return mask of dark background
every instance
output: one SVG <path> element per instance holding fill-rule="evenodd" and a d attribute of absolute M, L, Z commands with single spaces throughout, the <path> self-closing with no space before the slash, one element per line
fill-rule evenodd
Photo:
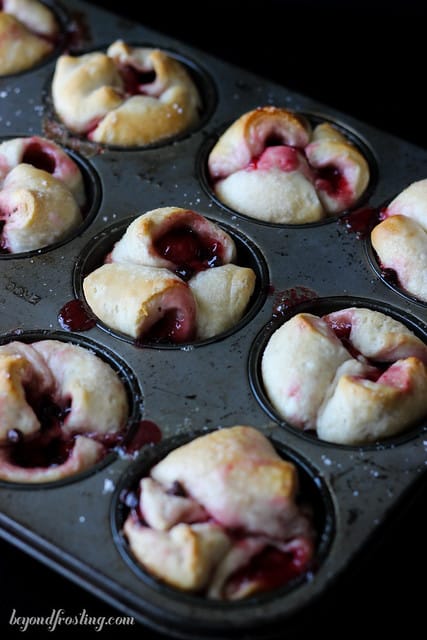
<path fill-rule="evenodd" d="M 118 0 L 98 4 L 263 76 L 421 146 L 427 148 L 426 105 L 426 9 L 423 2 L 321 2 L 260 0 L 256 3 L 242 2 L 134 2 Z M 404 633 L 408 637 L 424 633 L 427 525 L 425 515 L 427 500 L 427 489 L 421 486 L 420 492 L 405 504 L 332 592 L 328 594 L 311 610 L 307 612 L 297 628 L 283 629 L 283 638 L 340 637 L 367 633 L 371 636 L 385 637 L 389 634 Z M 19 633 L 7 624 L 14 607 L 22 615 L 47 615 L 55 608 L 63 608 L 70 614 L 86 610 L 90 616 L 120 614 L 94 597 L 4 542 L 0 542 L 0 627 L 7 637 Z M 125 637 L 151 638 L 155 635 L 148 629 L 139 626 L 135 629 L 116 628 L 115 632 Z M 103 630 L 98 636 L 105 637 L 113 634 L 115 630 Z M 52 635 L 65 634 L 65 630 L 58 630 Z M 96 633 L 88 626 L 87 633 Z"/>

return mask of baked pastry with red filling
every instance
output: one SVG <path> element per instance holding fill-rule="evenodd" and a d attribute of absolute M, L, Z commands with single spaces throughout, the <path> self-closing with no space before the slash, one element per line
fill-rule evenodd
<path fill-rule="evenodd" d="M 372 245 L 376 252 L 382 268 L 388 272 L 392 272 L 401 288 L 418 299 L 427 302 L 427 178 L 413 183 L 401 192 L 381 213 L 382 220 L 371 232 Z"/>
<path fill-rule="evenodd" d="M 59 34 L 59 26 L 53 12 L 44 4 L 36 0 L 0 0 L 0 76 L 17 73 L 30 69 L 47 57 L 53 50 Z"/>
<path fill-rule="evenodd" d="M 265 436 L 252 427 L 239 425 L 203 435 L 173 451 L 151 469 L 150 475 L 140 480 L 134 505 L 123 526 L 123 533 L 136 560 L 149 572 L 168 585 L 190 593 L 227 601 L 237 600 L 282 586 L 309 570 L 315 549 L 315 534 L 309 509 L 298 502 L 299 479 L 295 465 L 281 458 Z"/>
<path fill-rule="evenodd" d="M 82 211 L 86 203 L 86 196 L 82 174 L 76 162 L 60 147 L 49 140 L 37 136 L 7 140 L 0 144 L 0 221 L 1 247 L 4 252 L 17 253 L 39 249 L 62 240 L 83 221 Z"/>
<path fill-rule="evenodd" d="M 327 123 L 317 125 L 313 130 L 306 119 L 286 109 L 269 106 L 259 108 L 244 114 L 223 133 L 210 153 L 208 160 L 208 171 L 213 189 L 219 200 L 236 211 L 260 220 L 276 223 L 306 223 L 319 221 L 353 206 L 363 194 L 369 182 L 370 173 L 367 161 L 355 146 L 335 127 Z"/>
<path fill-rule="evenodd" d="M 0 346 L 0 479 L 24 483 L 47 482 L 65 478 L 88 469 L 106 455 L 110 443 L 125 428 L 129 411 L 126 391 L 122 382 L 108 364 L 91 352 L 79 346 L 55 340 L 43 340 L 29 344 L 16 341 Z"/>
<path fill-rule="evenodd" d="M 234 264 L 237 255 L 234 241 L 223 229 L 194 211 L 173 207 L 166 207 L 145 213 L 134 220 L 106 258 L 106 262 L 84 278 L 83 288 L 86 299 L 94 314 L 108 326 L 134 338 L 181 343 L 210 338 L 233 327 L 243 316 L 254 290 L 256 277 L 252 269 Z"/>
<path fill-rule="evenodd" d="M 307 313 L 300 313 L 294 316 L 273 333 L 264 351 L 261 364 L 262 379 L 266 393 L 278 414 L 291 425 L 300 429 L 316 431 L 320 439 L 341 444 L 357 445 L 377 441 L 403 432 L 427 416 L 427 346 L 402 323 L 382 313 L 364 308 L 348 308 L 320 317 Z"/>
<path fill-rule="evenodd" d="M 58 59 L 52 83 L 52 94 L 54 107 L 58 116 L 70 131 L 79 135 L 83 135 L 96 142 L 127 147 L 128 146 L 146 145 L 167 139 L 184 132 L 198 121 L 201 106 L 201 102 L 198 90 L 184 66 L 177 60 L 161 50 L 141 47 L 132 47 L 118 39 L 104 52 L 95 52 L 77 56 L 63 55 Z"/>

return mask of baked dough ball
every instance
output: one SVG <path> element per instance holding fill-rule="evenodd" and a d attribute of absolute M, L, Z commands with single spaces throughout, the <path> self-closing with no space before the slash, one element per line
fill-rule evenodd
<path fill-rule="evenodd" d="M 165 207 L 150 211 L 136 218 L 129 226 L 124 235 L 115 245 L 111 253 L 111 262 L 130 262 L 155 267 L 162 267 L 172 270 L 183 268 L 191 268 L 192 262 L 196 271 L 198 262 L 202 266 L 209 266 L 209 262 L 218 263 L 228 263 L 236 259 L 236 249 L 234 241 L 223 229 L 196 212 L 176 207 Z"/>
<path fill-rule="evenodd" d="M 328 123 L 320 124 L 312 131 L 308 122 L 294 113 L 284 109 L 269 106 L 259 108 L 244 114 L 223 133 L 209 155 L 208 170 L 214 192 L 223 203 L 241 213 L 263 221 L 277 223 L 304 223 L 315 222 L 353 206 L 363 194 L 369 182 L 369 166 L 364 157 L 338 130 Z"/>
<path fill-rule="evenodd" d="M 110 366 L 91 352 L 79 346 L 55 340 L 44 340 L 30 344 L 13 342 L 0 346 L 0 479 L 22 482 L 46 482 L 62 478 L 87 469 L 102 458 L 108 451 L 102 439 L 119 433 L 126 425 L 129 410 L 126 391 L 122 383 Z"/>
<path fill-rule="evenodd" d="M 427 178 L 413 183 L 399 194 L 386 208 L 382 213 L 383 220 L 371 231 L 371 241 L 383 269 L 389 269 L 395 272 L 399 285 L 408 293 L 427 303 Z"/>
<path fill-rule="evenodd" d="M 0 75 L 18 73 L 32 68 L 53 51 L 59 30 L 59 26 L 53 13 L 42 3 L 37 0 L 3 0 L 0 7 Z"/>
<path fill-rule="evenodd" d="M 282 585 L 308 569 L 314 550 L 314 532 L 311 522 L 296 502 L 298 491 L 298 476 L 296 467 L 279 456 L 267 438 L 252 427 L 239 425 L 206 434 L 174 450 L 151 469 L 150 476 L 140 480 L 138 492 L 138 509 L 128 514 L 123 530 L 132 552 L 143 567 L 171 586 L 192 593 L 199 593 L 213 599 L 236 600 Z M 283 575 L 278 571 L 277 582 L 272 583 L 262 576 L 263 563 L 274 557 L 278 568 L 283 568 Z M 258 562 L 258 571 L 253 571 L 251 562 Z"/>
<path fill-rule="evenodd" d="M 230 329 L 242 318 L 255 288 L 256 276 L 252 269 L 233 264 L 237 254 L 234 241 L 223 229 L 196 212 L 175 207 L 165 207 L 145 213 L 134 220 L 106 258 L 105 263 L 84 278 L 83 289 L 87 301 L 94 314 L 108 326 L 134 338 L 179 343 L 207 339 Z"/>
<path fill-rule="evenodd" d="M 86 299 L 94 314 L 109 327 L 137 339 L 146 336 L 158 337 L 178 343 L 192 341 L 195 335 L 195 320 L 196 312 L 195 303 L 188 285 L 177 276 L 166 269 L 149 267 L 130 263 L 111 263 L 103 265 L 88 275 L 83 282 L 83 288 Z"/>
<path fill-rule="evenodd" d="M 159 49 L 131 47 L 119 39 L 109 47 L 106 53 L 95 52 L 78 56 L 62 55 L 57 62 L 52 84 L 52 94 L 54 107 L 58 116 L 70 131 L 76 134 L 83 135 L 96 142 L 127 147 L 154 143 L 182 133 L 198 121 L 201 105 L 199 93 L 193 81 L 183 65 L 178 61 Z"/>
<path fill-rule="evenodd" d="M 296 428 L 316 431 L 320 439 L 341 444 L 357 445 L 371 442 L 403 432 L 427 415 L 427 346 L 404 325 L 384 314 L 366 308 L 349 308 L 320 317 L 307 313 L 301 313 L 294 316 L 273 333 L 263 353 L 261 365 L 262 379 L 267 396 L 280 417 Z"/>
<path fill-rule="evenodd" d="M 82 210 L 86 201 L 83 179 L 78 165 L 57 145 L 43 138 L 35 137 L 11 139 L 0 144 L 0 222 L 4 222 L 1 231 L 1 241 L 2 249 L 11 253 L 17 253 L 39 249 L 62 240 L 83 221 Z"/>
<path fill-rule="evenodd" d="M 227 264 L 216 268 L 199 272 L 188 282 L 196 303 L 197 309 L 197 336 L 199 340 L 207 339 L 219 334 L 236 325 L 243 316 L 256 284 L 256 276 L 252 269 L 232 264 Z"/>

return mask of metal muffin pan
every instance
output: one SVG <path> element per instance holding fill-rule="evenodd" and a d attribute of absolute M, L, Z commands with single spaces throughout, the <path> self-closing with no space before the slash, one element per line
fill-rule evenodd
<path fill-rule="evenodd" d="M 204 178 L 207 145 L 233 120 L 254 107 L 269 104 L 284 106 L 313 117 L 331 120 L 357 137 L 368 149 L 376 177 L 367 204 L 376 207 L 415 180 L 427 177 L 427 152 L 317 102 L 213 58 L 182 43 L 77 0 L 66 2 L 69 16 L 83 16 L 86 29 L 79 45 L 83 48 L 100 48 L 117 39 L 163 47 L 200 68 L 203 76 L 209 77 L 208 116 L 196 129 L 175 141 L 149 148 L 123 150 L 88 144 L 66 135 L 53 126 L 46 95 L 54 67 L 52 60 L 32 71 L 0 79 L 0 137 L 45 134 L 69 145 L 89 170 L 96 187 L 96 204 L 81 230 L 65 242 L 27 255 L 0 256 L 1 340 L 55 337 L 90 346 L 114 365 L 137 391 L 131 422 L 150 421 L 161 427 L 162 443 L 146 445 L 134 456 L 114 453 L 92 471 L 64 482 L 31 486 L 0 483 L 0 535 L 143 624 L 182 638 L 276 637 L 321 595 L 325 594 L 425 474 L 425 423 L 396 439 L 360 448 L 331 445 L 279 423 L 263 400 L 255 363 L 280 306 L 285 316 L 301 309 L 328 309 L 362 303 L 401 318 L 425 338 L 427 327 L 427 308 L 387 286 L 373 266 L 367 241 L 350 232 L 342 217 L 310 225 L 270 225 L 230 212 L 213 198 Z M 118 494 L 172 447 L 208 430 L 237 424 L 250 424 L 269 436 L 282 454 L 296 462 L 305 487 L 314 502 L 319 533 L 318 566 L 308 576 L 287 588 L 234 604 L 211 602 L 179 593 L 156 582 L 134 564 L 119 533 L 122 510 Z M 171 348 L 139 345 L 97 325 L 84 333 L 60 331 L 58 315 L 63 305 L 81 294 L 81 276 L 90 261 L 97 261 L 96 249 L 107 245 L 132 217 L 154 208 L 173 205 L 193 209 L 226 227 L 237 238 L 247 258 L 255 261 L 258 278 L 256 300 L 243 321 L 234 329 L 210 341 Z"/>

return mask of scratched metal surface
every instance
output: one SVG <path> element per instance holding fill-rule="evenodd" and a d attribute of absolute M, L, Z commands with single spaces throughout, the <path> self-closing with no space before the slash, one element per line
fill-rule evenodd
<path fill-rule="evenodd" d="M 0 257 L 0 330 L 3 341 L 8 334 L 52 336 L 92 345 L 100 354 L 108 353 L 119 370 L 122 362 L 136 379 L 136 416 L 159 424 L 164 443 L 143 448 L 135 459 L 113 456 L 93 472 L 68 483 L 41 488 L 0 486 L 0 534 L 139 621 L 180 637 L 223 638 L 242 636 L 273 637 L 283 620 L 289 620 L 328 588 L 424 474 L 426 451 L 423 429 L 380 447 L 349 448 L 327 445 L 278 424 L 256 398 L 256 361 L 272 315 L 274 296 L 266 294 L 270 283 L 277 293 L 299 285 L 313 289 L 326 305 L 370 304 L 409 320 L 422 336 L 426 328 L 427 312 L 425 306 L 407 299 L 386 285 L 372 268 L 367 245 L 337 221 L 302 227 L 270 226 L 232 214 L 217 204 L 205 187 L 201 164 L 211 140 L 227 123 L 260 104 L 278 104 L 309 114 L 321 114 L 356 133 L 370 148 L 378 168 L 378 179 L 369 202 L 378 206 L 409 183 L 427 176 L 427 152 L 319 103 L 229 65 L 167 37 L 76 0 L 63 3 L 64 12 L 87 27 L 81 48 L 99 48 L 119 37 L 134 43 L 152 44 L 169 49 L 199 66 L 209 79 L 208 115 L 200 128 L 176 142 L 153 148 L 122 151 L 82 145 L 77 153 L 88 168 L 94 203 L 89 222 L 73 239 L 55 248 L 23 257 Z M 156 585 L 129 565 L 115 537 L 117 492 L 126 479 L 170 446 L 169 438 L 190 438 L 194 431 L 240 423 L 252 424 L 271 437 L 297 461 L 320 496 L 328 524 L 326 553 L 315 576 L 291 591 L 228 607 L 182 596 Z M 128 217 L 168 204 L 191 208 L 227 226 L 248 242 L 266 261 L 257 308 L 237 330 L 214 342 L 182 348 L 138 348 L 97 326 L 83 334 L 61 333 L 57 313 L 79 291 L 79 267 L 93 249 L 93 240 L 101 241 Z M 55 64 L 51 61 L 31 72 L 0 79 L 0 137 L 45 133 L 51 120 L 46 94 Z"/>

